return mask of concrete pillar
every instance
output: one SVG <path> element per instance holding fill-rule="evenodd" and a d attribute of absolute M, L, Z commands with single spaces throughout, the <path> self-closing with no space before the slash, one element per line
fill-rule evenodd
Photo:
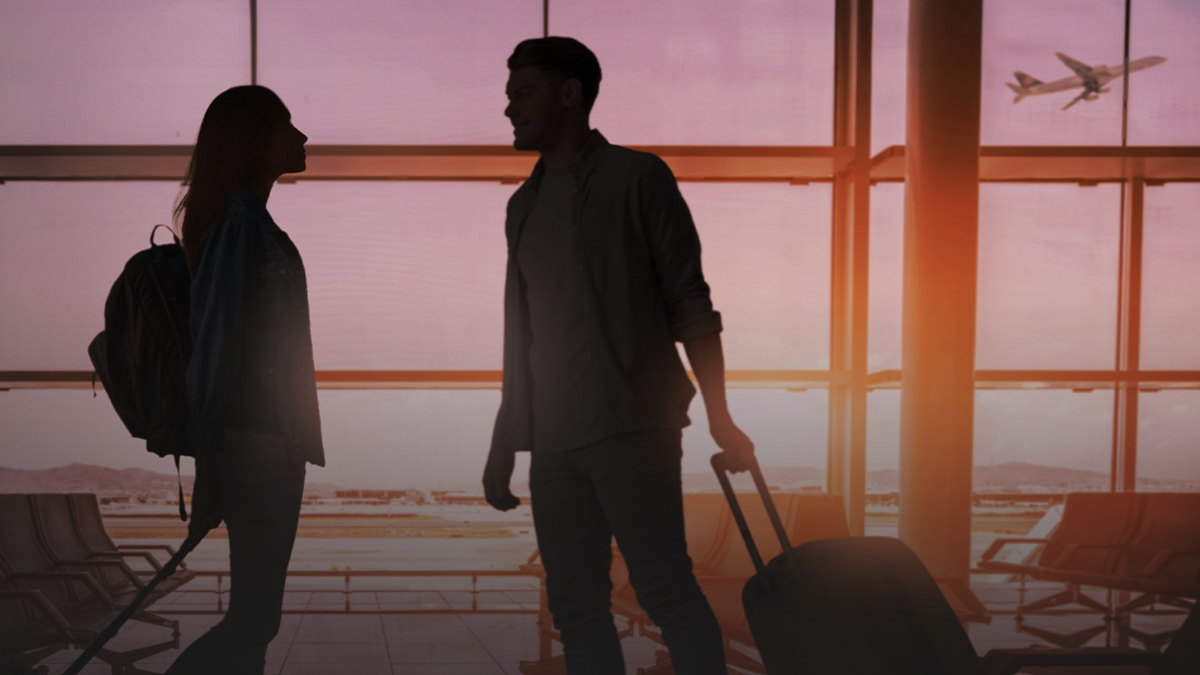
<path fill-rule="evenodd" d="M 982 0 L 910 0 L 908 47 L 906 181 L 905 201 L 900 448 L 900 537 L 921 557 L 935 577 L 968 579 L 970 560 L 978 211 Z"/>

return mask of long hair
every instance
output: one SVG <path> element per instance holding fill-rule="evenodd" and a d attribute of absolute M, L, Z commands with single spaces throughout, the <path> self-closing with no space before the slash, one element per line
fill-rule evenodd
<path fill-rule="evenodd" d="M 200 248 L 211 228 L 223 214 L 233 193 L 240 188 L 250 186 L 261 171 L 267 147 L 276 128 L 287 119 L 287 109 L 279 97 L 268 88 L 256 85 L 245 85 L 231 88 L 218 95 L 209 106 L 202 120 L 184 184 L 184 192 L 174 209 L 174 220 L 179 226 L 189 266 L 195 267 L 199 263 Z"/>

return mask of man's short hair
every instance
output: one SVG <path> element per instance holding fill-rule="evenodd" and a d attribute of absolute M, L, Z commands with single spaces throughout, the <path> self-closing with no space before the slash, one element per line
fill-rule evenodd
<path fill-rule="evenodd" d="M 581 83 L 584 112 L 590 112 L 597 97 L 602 74 L 600 65 L 595 55 L 591 50 L 576 39 L 568 37 L 550 36 L 550 37 L 527 39 L 518 44 L 509 58 L 507 64 L 510 72 L 527 67 L 534 67 L 546 73 L 560 75 L 567 79 L 574 78 Z"/>

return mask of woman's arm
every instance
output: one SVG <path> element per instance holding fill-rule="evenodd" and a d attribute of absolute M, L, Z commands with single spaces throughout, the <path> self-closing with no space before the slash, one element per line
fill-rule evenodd
<path fill-rule="evenodd" d="M 238 375 L 243 367 L 245 308 L 253 246 L 253 225 L 233 217 L 215 226 L 203 244 L 199 265 L 194 272 L 191 291 L 192 300 L 190 321 L 193 340 L 193 353 L 188 371 L 189 400 L 192 409 L 193 437 L 198 446 L 215 452 L 221 450 L 230 411 L 239 394 Z"/>

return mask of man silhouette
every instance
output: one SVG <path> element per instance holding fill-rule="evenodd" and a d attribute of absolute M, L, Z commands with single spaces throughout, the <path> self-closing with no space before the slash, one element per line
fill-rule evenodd
<path fill-rule="evenodd" d="M 549 608 L 561 636 L 567 668 L 571 674 L 624 673 L 624 659 L 611 612 L 611 541 L 615 536 L 639 602 L 662 632 L 677 674 L 726 673 L 720 628 L 694 576 L 684 537 L 681 486 L 681 433 L 694 392 L 674 343 L 683 342 L 705 401 L 712 437 L 726 453 L 752 454 L 753 442 L 733 423 L 726 403 L 720 314 L 714 311 L 700 265 L 700 243 L 688 209 L 669 167 L 656 156 L 612 145 L 588 123 L 602 74 L 595 55 L 579 41 L 561 36 L 521 41 L 508 60 L 507 115 L 514 128 L 514 148 L 541 153 L 531 177 L 511 196 L 507 211 L 508 264 L 506 277 L 503 392 L 483 481 L 488 503 L 505 511 L 520 504 L 509 488 L 516 451 L 531 450 L 530 485 L 535 532 L 545 571 Z"/>

